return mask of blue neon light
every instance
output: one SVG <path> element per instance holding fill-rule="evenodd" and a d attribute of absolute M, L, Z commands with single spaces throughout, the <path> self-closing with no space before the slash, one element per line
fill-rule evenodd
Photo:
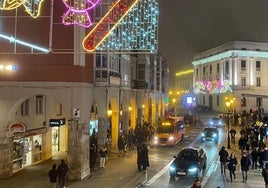
<path fill-rule="evenodd" d="M 6 35 L 0 34 L 0 38 L 2 38 L 8 40 L 10 43 L 19 44 L 30 48 L 33 49 L 47 53 L 49 53 L 49 49 L 43 48 L 33 44 L 28 43 L 24 41 L 17 39 L 12 36 L 8 36 Z"/>

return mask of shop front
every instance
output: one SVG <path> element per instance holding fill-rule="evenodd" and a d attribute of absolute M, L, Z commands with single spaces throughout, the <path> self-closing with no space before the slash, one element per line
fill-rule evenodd
<path fill-rule="evenodd" d="M 13 132 L 14 136 L 13 145 L 13 173 L 18 171 L 24 168 L 25 167 L 39 162 L 42 161 L 42 144 L 43 134 L 46 133 L 46 128 L 42 128 L 29 130 L 26 131 L 26 126 L 21 122 L 17 122 L 12 124 L 9 128 L 10 131 Z"/>

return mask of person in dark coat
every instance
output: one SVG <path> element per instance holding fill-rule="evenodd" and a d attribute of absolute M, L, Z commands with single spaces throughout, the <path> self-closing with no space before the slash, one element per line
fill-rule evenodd
<path fill-rule="evenodd" d="M 149 166 L 148 148 L 146 143 L 143 142 L 143 143 L 138 146 L 137 149 L 137 162 L 138 170 L 141 171 L 146 171 Z"/>
<path fill-rule="evenodd" d="M 228 163 L 228 168 L 230 172 L 230 179 L 232 183 L 234 178 L 235 180 L 236 178 L 236 174 L 235 174 L 237 162 L 237 158 L 236 158 L 234 153 L 232 152 L 230 155 L 230 156 L 227 163 Z"/>
<path fill-rule="evenodd" d="M 65 162 L 63 158 L 61 161 L 61 162 L 60 166 L 59 164 L 57 169 L 58 173 L 58 179 L 60 187 L 61 188 L 65 187 L 65 181 L 66 175 L 68 171 L 68 166 Z"/>
<path fill-rule="evenodd" d="M 226 165 L 228 158 L 229 155 L 224 146 L 222 146 L 221 150 L 219 152 L 221 167 L 221 173 L 224 173 L 225 175 Z"/>
<path fill-rule="evenodd" d="M 268 149 L 266 146 L 262 152 L 261 151 L 262 160 L 262 164 L 263 164 L 262 168 L 265 168 L 266 164 L 267 162 L 268 164 Z"/>
<path fill-rule="evenodd" d="M 266 163 L 266 165 L 264 169 L 262 171 L 262 175 L 264 179 L 265 184 L 265 188 L 268 188 L 268 163 Z"/>
<path fill-rule="evenodd" d="M 252 164 L 252 169 L 257 169 L 257 165 L 258 161 L 259 153 L 256 148 L 257 147 L 253 148 L 252 152 L 251 150 Z"/>
<path fill-rule="evenodd" d="M 96 147 L 94 143 L 90 143 L 90 167 L 93 171 L 95 168 L 95 167 L 97 155 L 95 152 Z"/>
<path fill-rule="evenodd" d="M 53 164 L 52 167 L 53 168 L 49 171 L 48 175 L 50 179 L 51 187 L 52 188 L 56 188 L 57 184 L 56 186 L 57 182 L 57 178 L 58 174 L 56 167 L 58 166 L 55 164 Z"/>
<path fill-rule="evenodd" d="M 192 188 L 201 188 L 201 182 L 200 178 L 197 178 L 194 183 L 191 187 Z"/>
<path fill-rule="evenodd" d="M 246 183 L 247 181 L 247 173 L 251 164 L 251 162 L 248 156 L 247 157 L 247 153 L 248 152 L 244 151 L 243 156 L 242 155 L 240 163 L 241 167 L 243 181 L 241 182 Z"/>

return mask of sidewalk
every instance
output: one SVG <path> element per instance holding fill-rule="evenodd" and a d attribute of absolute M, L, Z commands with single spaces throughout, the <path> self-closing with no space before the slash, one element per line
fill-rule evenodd
<path fill-rule="evenodd" d="M 206 183 L 204 187 L 209 188 L 217 188 L 218 186 L 221 188 L 264 188 L 265 186 L 263 178 L 261 174 L 262 171 L 260 169 L 254 170 L 251 169 L 251 166 L 248 172 L 248 179 L 246 184 L 242 182 L 242 174 L 241 169 L 240 162 L 242 155 L 238 145 L 238 141 L 240 137 L 240 134 L 241 126 L 233 126 L 235 129 L 237 133 L 235 139 L 235 145 L 231 143 L 231 145 L 230 149 L 227 149 L 227 127 L 225 127 L 225 138 L 222 138 L 226 141 L 221 145 L 225 146 L 230 156 L 230 152 L 234 152 L 236 157 L 238 161 L 238 164 L 236 170 L 236 178 L 233 183 L 230 180 L 229 170 L 227 168 L 226 173 L 226 175 L 222 174 L 221 173 L 219 159 L 217 162 L 217 168 L 214 170 L 213 175 L 208 178 L 208 182 Z M 221 146 L 219 146 L 220 150 Z"/>

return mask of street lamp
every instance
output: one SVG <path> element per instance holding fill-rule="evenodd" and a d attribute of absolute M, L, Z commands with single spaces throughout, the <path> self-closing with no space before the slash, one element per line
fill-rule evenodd
<path fill-rule="evenodd" d="M 228 140 L 227 148 L 230 149 L 230 126 L 229 119 L 229 115 L 227 112 L 227 118 L 226 118 L 228 129 L 228 137 L 227 140 L 228 138 L 227 142 Z M 229 108 L 231 104 L 231 103 L 229 100 L 225 102 L 227 109 L 229 109 Z"/>

